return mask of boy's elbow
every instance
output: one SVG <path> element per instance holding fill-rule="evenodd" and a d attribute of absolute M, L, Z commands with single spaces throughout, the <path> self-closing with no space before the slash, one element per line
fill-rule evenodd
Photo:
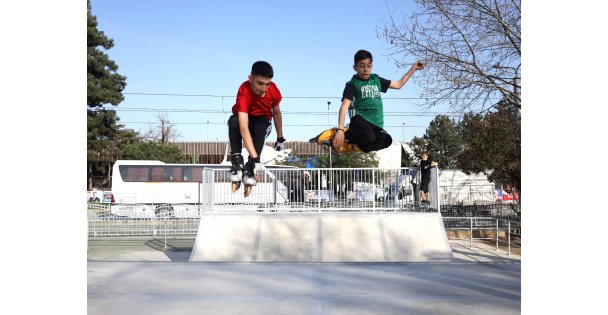
<path fill-rule="evenodd" d="M 403 87 L 405 83 L 399 82 L 398 83 L 388 86 L 393 89 L 399 90 Z"/>

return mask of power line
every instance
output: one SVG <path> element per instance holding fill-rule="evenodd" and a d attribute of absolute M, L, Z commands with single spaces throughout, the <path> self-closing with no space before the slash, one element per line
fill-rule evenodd
<path fill-rule="evenodd" d="M 161 108 L 157 109 L 151 108 L 126 108 L 112 108 L 112 110 L 125 112 L 129 111 L 134 112 L 167 112 L 178 113 L 182 112 L 187 113 L 220 114 L 233 114 L 230 111 L 218 110 L 190 109 L 170 108 L 172 109 Z M 385 111 L 384 116 L 413 117 L 433 117 L 439 115 L 443 115 L 453 117 L 461 117 L 464 115 L 457 112 L 426 112 L 422 113 L 416 112 L 401 112 Z M 300 112 L 302 111 L 295 112 L 282 110 L 281 113 L 287 115 L 302 115 L 325 116 L 329 115 L 338 116 L 338 112 Z"/>
<path fill-rule="evenodd" d="M 236 95 L 224 95 L 202 94 L 192 94 L 170 93 L 160 93 L 138 92 L 124 92 L 121 94 L 128 95 L 153 96 L 167 96 L 190 97 L 203 97 L 226 98 L 236 98 Z M 444 100 L 463 99 L 470 100 L 475 99 L 487 99 L 481 97 L 414 97 L 382 97 L 382 99 L 403 100 L 421 100 L 446 99 Z M 288 99 L 342 99 L 342 96 L 284 96 L 281 98 Z M 500 100 L 500 97 L 489 97 L 488 99 L 493 99 Z"/>
<path fill-rule="evenodd" d="M 225 122 L 220 123 L 216 123 L 210 122 L 209 123 L 203 122 L 171 122 L 171 124 L 178 125 L 204 125 L 202 126 L 209 125 L 225 125 Z M 298 127 L 327 127 L 327 124 L 283 124 L 283 126 Z M 427 128 L 428 126 L 398 125 L 384 125 L 385 128 L 389 127 L 390 128 L 394 127 L 403 128 Z M 159 122 L 124 122 L 120 121 L 119 123 L 124 124 L 152 124 L 156 125 Z"/>

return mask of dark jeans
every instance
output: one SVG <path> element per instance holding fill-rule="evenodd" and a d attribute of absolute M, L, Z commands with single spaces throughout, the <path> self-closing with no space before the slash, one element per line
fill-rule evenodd
<path fill-rule="evenodd" d="M 362 117 L 359 115 L 355 115 L 350 120 L 349 128 L 345 134 L 345 138 L 352 144 L 357 144 L 363 152 L 377 151 L 386 148 L 392 144 L 392 138 L 385 130 L 374 125 L 368 122 Z"/>
<path fill-rule="evenodd" d="M 266 137 L 270 134 L 272 127 L 271 121 L 267 117 L 263 116 L 253 117 L 255 116 L 249 116 L 249 123 L 248 128 L 253 140 L 253 144 L 257 154 L 260 158 Z M 229 117 L 227 122 L 229 133 L 229 138 L 231 150 L 231 154 L 241 153 L 243 144 L 238 121 L 238 114 L 234 114 Z"/>

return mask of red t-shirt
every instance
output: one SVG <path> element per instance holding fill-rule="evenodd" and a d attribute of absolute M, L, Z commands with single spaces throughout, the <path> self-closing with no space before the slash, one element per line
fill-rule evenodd
<path fill-rule="evenodd" d="M 239 87 L 237 95 L 236 103 L 232 108 L 232 113 L 236 114 L 239 112 L 245 112 L 252 116 L 265 116 L 271 120 L 273 116 L 272 112 L 272 108 L 280 103 L 282 99 L 281 93 L 274 82 L 271 82 L 265 93 L 264 97 L 256 96 L 252 90 L 250 81 L 246 81 Z"/>

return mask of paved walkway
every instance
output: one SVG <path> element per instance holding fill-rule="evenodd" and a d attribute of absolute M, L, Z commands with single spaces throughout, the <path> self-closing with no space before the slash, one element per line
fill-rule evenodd
<path fill-rule="evenodd" d="M 110 241 L 94 240 L 89 242 L 88 257 L 88 314 L 163 314 L 355 314 L 490 314 L 520 314 L 521 298 L 521 265 L 519 256 L 496 252 L 492 246 L 475 242 L 470 249 L 468 241 L 450 241 L 454 257 L 451 262 L 437 263 L 295 263 L 214 263 L 188 262 L 194 240 L 171 240 L 165 245 L 162 240 L 114 240 Z"/>

